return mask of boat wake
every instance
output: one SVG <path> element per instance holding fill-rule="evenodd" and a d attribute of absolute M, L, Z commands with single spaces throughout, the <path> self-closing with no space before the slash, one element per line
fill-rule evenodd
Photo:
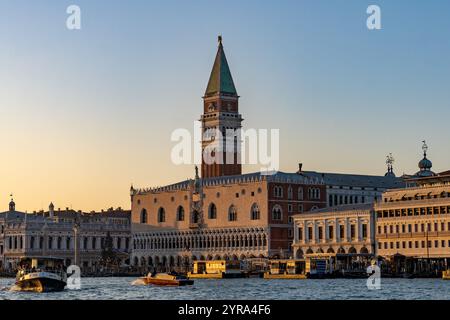
<path fill-rule="evenodd" d="M 15 285 L 10 285 L 12 286 L 0 287 L 0 291 L 6 292 L 5 291 L 9 292 L 13 292 L 20 291 L 20 288 L 19 287 Z"/>
<path fill-rule="evenodd" d="M 131 284 L 131 285 L 136 286 L 142 285 L 146 285 L 145 281 L 142 279 L 138 279 L 134 280 Z"/>

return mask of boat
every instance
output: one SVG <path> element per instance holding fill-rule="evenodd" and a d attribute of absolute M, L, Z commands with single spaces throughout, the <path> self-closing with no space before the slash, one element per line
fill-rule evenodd
<path fill-rule="evenodd" d="M 305 279 L 307 278 L 305 270 L 306 270 L 306 261 L 303 259 L 291 259 L 287 260 L 278 259 L 274 260 L 269 260 L 269 271 L 264 274 L 264 279 Z"/>
<path fill-rule="evenodd" d="M 16 282 L 15 284 L 19 291 L 34 292 L 40 293 L 47 292 L 56 292 L 63 291 L 67 284 L 67 274 L 64 268 L 64 260 L 62 259 L 50 257 L 41 257 L 37 258 L 32 258 L 22 259 L 19 265 L 19 269 L 16 276 Z"/>
<path fill-rule="evenodd" d="M 442 279 L 445 280 L 450 280 L 450 268 L 449 270 L 443 271 L 442 274 Z"/>
<path fill-rule="evenodd" d="M 193 271 L 188 273 L 188 279 L 213 279 L 236 278 L 244 278 L 248 275 L 242 270 L 240 261 L 230 260 L 214 260 L 202 261 L 194 261 L 193 267 Z"/>
<path fill-rule="evenodd" d="M 147 276 L 139 278 L 139 280 L 141 280 L 143 284 L 147 285 L 152 284 L 152 285 L 165 286 L 180 286 L 193 285 L 194 281 L 189 279 L 186 277 L 182 275 L 171 274 L 165 273 L 161 273 L 153 274 L 153 276 L 150 272 Z"/>

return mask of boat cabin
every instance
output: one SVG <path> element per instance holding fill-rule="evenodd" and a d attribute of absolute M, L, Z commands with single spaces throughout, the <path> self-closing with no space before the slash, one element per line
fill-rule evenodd
<path fill-rule="evenodd" d="M 305 259 L 290 259 L 288 260 L 271 260 L 269 264 L 269 269 L 271 274 L 304 274 L 305 272 L 306 263 Z"/>
<path fill-rule="evenodd" d="M 213 260 L 209 261 L 194 261 L 193 268 L 193 274 L 201 274 L 205 273 L 210 274 L 235 273 L 241 273 L 241 266 L 239 261 L 227 260 Z"/>
<path fill-rule="evenodd" d="M 37 271 L 59 271 L 64 269 L 64 259 L 57 258 L 53 257 L 37 257 L 35 258 L 25 258 L 21 259 L 19 265 L 21 269 Z"/>

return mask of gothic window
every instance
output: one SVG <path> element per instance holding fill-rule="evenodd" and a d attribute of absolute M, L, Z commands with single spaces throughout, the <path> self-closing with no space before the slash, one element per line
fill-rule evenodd
<path fill-rule="evenodd" d="M 53 239 L 54 238 L 50 237 L 48 239 L 48 249 L 52 249 Z"/>
<path fill-rule="evenodd" d="M 217 219 L 217 209 L 215 204 L 213 203 L 211 203 L 208 210 L 208 218 L 211 219 Z"/>
<path fill-rule="evenodd" d="M 275 186 L 274 189 L 274 197 L 281 198 L 283 197 L 283 188 L 280 186 Z"/>
<path fill-rule="evenodd" d="M 275 205 L 272 210 L 272 220 L 282 220 L 282 210 L 280 206 L 279 205 Z"/>
<path fill-rule="evenodd" d="M 256 203 L 252 205 L 251 210 L 251 220 L 259 220 L 260 218 L 260 211 L 259 207 Z"/>
<path fill-rule="evenodd" d="M 61 243 L 62 245 L 62 239 L 63 238 L 59 237 L 57 239 L 57 249 L 61 250 L 60 249 L 62 248 Z"/>
<path fill-rule="evenodd" d="M 70 249 L 70 244 L 71 240 L 70 242 L 70 237 L 67 237 L 66 240 L 66 249 Z"/>
<path fill-rule="evenodd" d="M 230 206 L 228 214 L 228 220 L 231 221 L 237 221 L 237 211 L 235 206 L 233 205 L 231 206 Z"/>
<path fill-rule="evenodd" d="M 165 215 L 165 211 L 163 207 L 159 208 L 158 213 L 158 223 L 161 223 L 166 221 Z"/>
<path fill-rule="evenodd" d="M 320 199 L 320 189 L 318 188 L 309 188 L 308 191 L 308 195 L 309 199 L 313 199 L 317 200 Z"/>
<path fill-rule="evenodd" d="M 298 200 L 303 200 L 303 189 L 304 188 L 300 187 L 298 189 Z"/>
<path fill-rule="evenodd" d="M 288 189 L 288 199 L 293 199 L 293 190 L 291 186 L 289 186 Z"/>
<path fill-rule="evenodd" d="M 185 215 L 184 208 L 181 206 L 179 206 L 177 210 L 177 221 L 184 221 L 185 217 Z"/>
<path fill-rule="evenodd" d="M 147 222 L 148 224 L 148 218 L 147 211 L 146 209 L 142 209 L 140 217 L 140 223 L 146 224 Z"/>

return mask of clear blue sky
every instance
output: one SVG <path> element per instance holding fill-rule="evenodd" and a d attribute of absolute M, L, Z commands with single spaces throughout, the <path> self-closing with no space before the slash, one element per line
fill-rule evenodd
<path fill-rule="evenodd" d="M 246 128 L 279 128 L 281 136 L 281 170 L 293 172 L 302 161 L 306 170 L 375 174 L 385 174 L 385 155 L 392 151 L 396 159 L 395 170 L 397 174 L 416 172 L 421 155 L 421 140 L 426 139 L 430 147 L 429 156 L 436 172 L 450 169 L 450 127 L 450 2 L 445 0 L 425 1 L 400 0 L 392 1 L 335 0 L 323 1 L 200 0 L 182 1 L 112 1 L 100 0 L 44 1 L 0 0 L 0 143 L 2 150 L 0 163 L 0 209 L 7 205 L 9 192 L 14 192 L 22 210 L 35 210 L 54 200 L 57 206 L 90 209 L 112 206 L 129 207 L 128 189 L 131 182 L 138 186 L 152 186 L 170 183 L 192 176 L 193 166 L 174 166 L 170 161 L 170 133 L 177 128 L 191 128 L 202 112 L 202 99 L 215 54 L 218 34 L 222 34 L 229 63 L 241 101 L 240 108 Z M 66 9 L 69 4 L 78 4 L 82 11 L 82 31 L 68 31 L 65 27 Z M 382 31 L 369 31 L 366 27 L 366 9 L 369 4 L 378 4 L 382 11 Z"/>

